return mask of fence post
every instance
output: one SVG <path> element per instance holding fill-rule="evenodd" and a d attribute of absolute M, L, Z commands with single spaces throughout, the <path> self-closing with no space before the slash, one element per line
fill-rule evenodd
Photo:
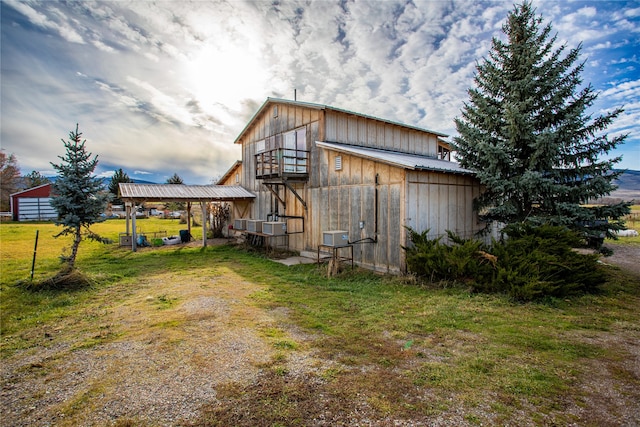
<path fill-rule="evenodd" d="M 31 269 L 31 274 L 30 278 L 32 282 L 34 275 L 35 264 L 37 251 L 38 239 L 39 234 L 39 230 L 36 230 L 36 235 L 34 249 L 32 264 Z"/>

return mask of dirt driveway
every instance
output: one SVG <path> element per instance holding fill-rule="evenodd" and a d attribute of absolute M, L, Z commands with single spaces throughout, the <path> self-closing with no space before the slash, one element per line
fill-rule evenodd
<path fill-rule="evenodd" d="M 614 252 L 612 256 L 603 258 L 602 262 L 614 265 L 631 272 L 640 278 L 640 245 L 633 245 L 613 244 L 609 243 L 604 246 L 611 248 Z"/>
<path fill-rule="evenodd" d="M 263 368 L 280 355 L 273 343 L 280 339 L 284 343 L 289 338 L 298 343 L 310 342 L 313 338 L 291 326 L 285 309 L 263 310 L 254 303 L 264 289 L 225 268 L 207 276 L 186 273 L 154 275 L 133 288 L 107 289 L 79 316 L 31 332 L 36 346 L 21 351 L 3 362 L 0 410 L 3 426 L 133 426 L 165 426 L 179 424 L 197 418 L 202 405 L 215 401 L 218 388 L 225 384 L 251 384 Z M 574 386 L 589 391 L 591 398 L 586 407 L 570 406 L 577 419 L 591 420 L 590 425 L 616 425 L 605 412 L 614 407 L 621 419 L 640 422 L 637 403 L 624 396 L 638 396 L 637 392 L 627 390 L 623 395 L 611 381 L 611 375 L 620 374 L 620 367 L 612 361 L 610 366 L 593 366 L 594 374 Z M 330 367 L 333 361 L 315 358 L 311 346 L 302 345 L 287 358 L 287 372 L 301 375 Z M 624 349 L 630 356 L 624 363 L 624 370 L 640 381 L 640 345 L 633 337 L 614 335 L 593 336 L 597 340 L 609 340 L 603 345 Z M 621 247 L 607 262 L 634 269 L 640 278 L 640 247 Z M 451 411 L 428 424 L 435 426 L 457 426 L 476 425 L 471 417 L 458 411 Z M 415 425 L 411 423 L 376 422 L 362 414 L 351 423 L 346 421 L 340 425 Z M 515 420 L 518 425 L 533 425 L 529 419 Z M 317 419 L 315 425 L 333 425 Z"/>
<path fill-rule="evenodd" d="M 89 309 L 78 323 L 58 324 L 55 329 L 41 329 L 39 346 L 21 352 L 3 363 L 2 372 L 2 424 L 8 426 L 63 425 L 104 425 L 121 418 L 131 418 L 138 423 L 147 421 L 152 425 L 171 425 L 177 421 L 192 418 L 197 412 L 202 402 L 209 402 L 216 397 L 216 386 L 222 383 L 251 381 L 261 365 L 271 359 L 272 347 L 260 333 L 260 329 L 273 327 L 277 316 L 260 310 L 248 299 L 261 289 L 228 271 L 224 275 L 208 277 L 164 275 L 150 277 L 135 287 L 121 304 L 114 305 L 106 303 Z"/>

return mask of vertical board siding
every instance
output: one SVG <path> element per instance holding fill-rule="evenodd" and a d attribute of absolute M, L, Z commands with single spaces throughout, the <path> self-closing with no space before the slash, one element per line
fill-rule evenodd
<path fill-rule="evenodd" d="M 348 186 L 349 194 L 349 204 L 351 208 L 350 217 L 350 224 L 357 224 L 354 228 L 354 234 L 350 238 L 351 241 L 355 241 L 365 238 L 366 230 L 358 228 L 360 221 L 364 221 L 362 209 L 363 205 L 361 197 L 361 188 L 358 186 Z M 354 257 L 356 262 L 362 262 L 362 244 L 356 244 L 354 248 Z"/>
<path fill-rule="evenodd" d="M 420 232 L 429 228 L 431 236 L 443 235 L 448 228 L 467 238 L 481 227 L 472 208 L 472 199 L 480 194 L 480 187 L 475 178 L 442 173 L 406 170 L 381 163 L 316 147 L 314 141 L 330 141 L 432 156 L 437 155 L 437 135 L 370 118 L 329 109 L 316 109 L 302 105 L 278 104 L 278 118 L 273 118 L 273 106 L 266 108 L 260 117 L 256 117 L 242 137 L 244 165 L 241 170 L 243 185 L 258 195 L 245 217 L 264 219 L 277 208 L 280 215 L 304 216 L 304 233 L 289 235 L 289 248 L 296 251 L 316 251 L 322 240 L 322 231 L 342 229 L 349 231 L 350 240 L 377 239 L 377 243 L 359 243 L 354 246 L 354 260 L 360 265 L 380 271 L 398 272 L 404 269 L 404 254 L 401 247 L 406 244 L 405 224 Z M 309 180 L 291 184 L 307 205 L 307 210 L 291 191 L 280 187 L 280 196 L 285 199 L 286 210 L 255 176 L 254 158 L 257 140 L 306 126 L 306 135 L 310 153 Z M 302 220 L 286 220 L 291 233 L 303 231 Z M 339 154 L 342 158 L 342 171 L 335 171 L 335 158 Z M 358 227 L 363 220 L 364 228 Z M 379 185 L 374 181 L 378 175 Z"/>
<path fill-rule="evenodd" d="M 361 187 L 361 191 L 362 215 L 365 222 L 364 234 L 361 238 L 367 237 L 376 238 L 375 229 L 375 209 L 374 205 L 375 195 L 375 187 L 371 185 Z M 361 262 L 366 265 L 375 265 L 375 250 L 376 244 L 369 243 L 363 245 L 361 251 L 362 253 L 361 258 Z"/>
<path fill-rule="evenodd" d="M 415 226 L 411 225 L 414 230 L 418 232 L 430 230 L 428 234 L 431 238 L 445 236 L 448 229 L 466 238 L 470 238 L 484 227 L 478 220 L 476 213 L 473 211 L 472 200 L 480 194 L 479 184 L 471 177 L 451 175 L 433 172 L 408 172 L 407 191 L 410 196 L 405 201 L 407 216 Z M 418 197 L 414 198 L 415 193 Z"/>
<path fill-rule="evenodd" d="M 377 269 L 384 269 L 388 264 L 389 236 L 388 219 L 389 221 L 389 188 L 385 185 L 378 185 L 378 230 L 379 228 L 378 242 L 375 246 L 376 251 L 374 263 L 373 267 Z"/>
<path fill-rule="evenodd" d="M 326 118 L 326 131 L 323 141 L 336 142 L 410 153 L 415 154 L 433 156 L 437 156 L 437 135 L 415 129 L 405 128 L 399 125 L 387 123 L 370 118 L 330 110 L 325 112 Z"/>
<path fill-rule="evenodd" d="M 402 183 L 398 183 L 390 185 L 390 197 L 389 214 L 388 216 L 390 220 L 389 227 L 389 269 L 400 265 L 400 257 L 402 236 L 404 228 L 401 216 L 401 212 L 402 200 L 401 196 L 402 190 Z"/>
<path fill-rule="evenodd" d="M 347 142 L 350 144 L 358 144 L 361 136 L 358 133 L 359 126 L 358 125 L 358 118 L 354 116 L 349 116 L 347 120 Z"/>

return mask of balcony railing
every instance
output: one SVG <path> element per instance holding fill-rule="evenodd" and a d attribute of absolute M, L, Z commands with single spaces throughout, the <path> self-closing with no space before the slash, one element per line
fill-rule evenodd
<path fill-rule="evenodd" d="M 279 148 L 262 152 L 255 155 L 255 173 L 257 179 L 274 178 L 286 178 L 308 179 L 309 157 L 309 151 L 293 149 Z"/>

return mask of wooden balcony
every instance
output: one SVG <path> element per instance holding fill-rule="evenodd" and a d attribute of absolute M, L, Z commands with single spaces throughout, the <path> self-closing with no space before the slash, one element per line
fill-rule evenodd
<path fill-rule="evenodd" d="M 276 178 L 298 180 L 308 180 L 309 172 L 309 151 L 293 149 L 278 148 L 261 152 L 255 155 L 255 173 L 256 179 L 271 179 Z"/>

